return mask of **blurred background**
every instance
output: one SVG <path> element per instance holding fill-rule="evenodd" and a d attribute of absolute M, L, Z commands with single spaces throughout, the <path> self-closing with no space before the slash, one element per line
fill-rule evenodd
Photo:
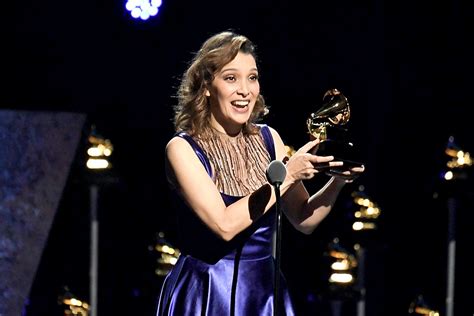
<path fill-rule="evenodd" d="M 323 104 L 323 95 L 328 89 L 337 88 L 346 96 L 351 106 L 350 137 L 367 169 L 364 175 L 345 187 L 333 212 L 310 237 L 296 232 L 284 220 L 282 236 L 282 266 L 299 315 L 473 315 L 474 305 L 470 296 L 473 279 L 470 269 L 474 201 L 470 155 L 474 150 L 470 110 L 473 63 L 470 42 L 473 17 L 472 4 L 457 0 L 440 2 L 422 1 L 339 1 L 317 2 L 283 1 L 193 1 L 167 0 L 70 2 L 54 0 L 39 2 L 27 0 L 5 3 L 1 21 L 2 42 L 0 107 L 4 113 L 28 117 L 38 114 L 54 116 L 61 126 L 60 112 L 78 115 L 69 147 L 51 146 L 59 155 L 69 155 L 62 173 L 63 179 L 43 230 L 44 238 L 35 244 L 36 260 L 29 261 L 29 273 L 18 296 L 22 315 L 154 315 L 162 280 L 179 253 L 175 219 L 164 174 L 164 147 L 174 133 L 171 119 L 177 84 L 191 57 L 208 36 L 228 28 L 248 36 L 258 47 L 261 88 L 271 112 L 262 120 L 279 131 L 287 145 L 298 148 L 309 140 L 306 119 Z M 11 261 L 6 248 L 15 246 L 19 254 L 27 245 L 5 237 L 18 221 L 2 214 L 1 262 L 13 275 L 22 273 L 23 261 Z M 108 169 L 88 169 L 88 148 L 107 154 Z M 22 120 L 21 128 L 2 126 L 3 144 L 20 144 L 11 140 L 34 125 Z M 3 303 L 11 301 L 6 292 L 18 279 L 1 284 Z M 325 175 L 306 184 L 314 191 L 327 179 Z M 2 190 L 3 213 L 9 199 L 15 191 Z M 7 161 L 1 160 L 4 176 L 9 172 Z M 0 315 L 8 315 L 12 308 L 3 306 Z"/>

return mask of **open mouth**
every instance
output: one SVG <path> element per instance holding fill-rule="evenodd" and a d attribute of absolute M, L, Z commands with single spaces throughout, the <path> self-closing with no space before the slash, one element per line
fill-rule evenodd
<path fill-rule="evenodd" d="M 231 104 L 235 107 L 240 108 L 244 108 L 248 106 L 250 102 L 251 101 L 246 100 L 243 100 L 239 101 L 232 101 Z"/>

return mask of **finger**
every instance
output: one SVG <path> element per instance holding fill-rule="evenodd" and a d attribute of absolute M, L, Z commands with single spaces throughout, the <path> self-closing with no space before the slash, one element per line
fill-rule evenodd
<path fill-rule="evenodd" d="M 365 167 L 363 166 L 359 167 L 355 167 L 350 169 L 351 172 L 360 173 L 364 172 L 365 171 Z"/>
<path fill-rule="evenodd" d="M 311 163 L 316 164 L 322 164 L 332 162 L 334 162 L 333 165 L 342 165 L 343 163 L 344 162 L 336 161 L 332 161 L 334 160 L 334 156 L 322 156 L 312 155 L 308 155 L 308 159 Z"/>
<path fill-rule="evenodd" d="M 308 180 L 313 178 L 318 173 L 320 172 L 318 170 L 313 168 L 313 169 L 308 170 L 308 171 L 305 176 L 305 179 Z"/>
<path fill-rule="evenodd" d="M 330 168 L 337 168 L 343 166 L 343 162 L 339 161 L 318 161 L 317 163 L 313 163 L 313 167 L 318 170 Z"/>
<path fill-rule="evenodd" d="M 319 143 L 319 139 L 315 139 L 315 140 L 310 141 L 297 150 L 297 153 L 307 153 L 309 151 Z"/>

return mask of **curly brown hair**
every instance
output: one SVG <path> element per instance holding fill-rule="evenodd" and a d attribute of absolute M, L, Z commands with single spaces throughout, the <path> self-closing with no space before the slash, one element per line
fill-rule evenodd
<path fill-rule="evenodd" d="M 216 34 L 207 39 L 191 61 L 190 65 L 183 75 L 177 92 L 178 103 L 174 108 L 174 125 L 176 131 L 186 131 L 191 135 L 198 135 L 205 138 L 211 133 L 210 120 L 210 110 L 208 100 L 205 94 L 206 88 L 213 80 L 215 76 L 223 67 L 234 59 L 239 51 L 246 54 L 251 54 L 257 60 L 255 45 L 246 37 L 235 33 L 231 31 L 225 31 Z M 265 103 L 263 96 L 260 94 L 257 99 L 248 123 L 243 128 L 244 134 L 251 134 L 258 133 L 255 124 L 263 116 L 268 113 L 268 107 Z"/>

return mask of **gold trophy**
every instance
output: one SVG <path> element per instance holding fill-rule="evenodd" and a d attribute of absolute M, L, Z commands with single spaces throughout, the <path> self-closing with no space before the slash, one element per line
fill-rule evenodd
<path fill-rule="evenodd" d="M 344 126 L 350 121 L 350 107 L 347 99 L 338 89 L 330 89 L 324 94 L 323 101 L 323 105 L 307 119 L 307 123 L 308 131 L 312 139 L 320 138 L 320 142 L 317 147 L 317 154 L 320 156 L 334 156 L 334 161 L 343 161 L 343 166 L 337 167 L 327 167 L 326 173 L 330 174 L 340 174 L 354 167 L 359 167 L 363 165 L 362 163 L 357 161 L 356 156 L 355 148 L 352 142 L 348 141 L 347 130 Z"/>

